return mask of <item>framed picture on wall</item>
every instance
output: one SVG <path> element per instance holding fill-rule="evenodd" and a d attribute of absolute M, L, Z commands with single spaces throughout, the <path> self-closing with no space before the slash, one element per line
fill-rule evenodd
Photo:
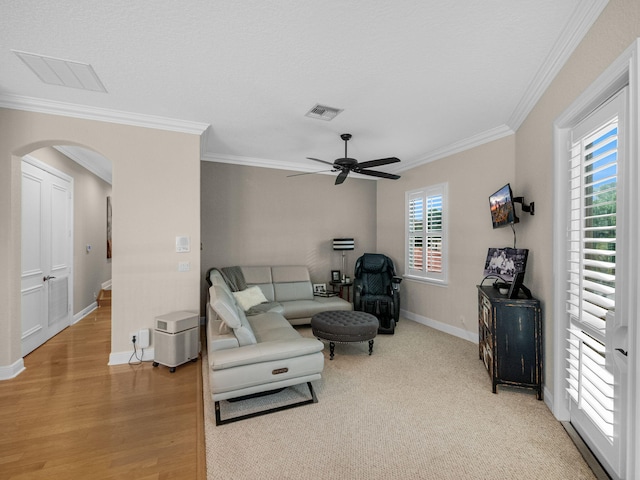
<path fill-rule="evenodd" d="M 112 259 L 112 212 L 111 197 L 107 195 L 107 210 L 106 214 L 107 226 L 107 259 Z"/>

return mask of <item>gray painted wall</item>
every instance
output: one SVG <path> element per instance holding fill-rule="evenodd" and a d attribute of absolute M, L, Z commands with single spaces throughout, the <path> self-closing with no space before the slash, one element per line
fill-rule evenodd
<path fill-rule="evenodd" d="M 376 181 L 349 177 L 342 185 L 334 186 L 335 176 L 320 174 L 287 178 L 288 171 L 201 161 L 201 227 L 202 243 L 201 260 L 203 281 L 201 295 L 203 307 L 206 294 L 204 278 L 208 268 L 241 265 L 308 265 L 313 283 L 329 283 L 331 269 L 342 269 L 342 255 L 332 250 L 332 238 L 337 237 L 354 237 L 356 249 L 347 253 L 347 270 L 352 276 L 355 261 L 363 252 L 376 252 Z"/>

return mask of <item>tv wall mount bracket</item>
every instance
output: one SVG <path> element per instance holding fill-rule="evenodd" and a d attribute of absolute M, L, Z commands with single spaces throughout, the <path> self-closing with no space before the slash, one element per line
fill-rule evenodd
<path fill-rule="evenodd" d="M 520 203 L 522 207 L 522 211 L 534 215 L 535 210 L 534 209 L 534 202 L 531 202 L 527 205 L 525 202 L 524 197 L 520 196 L 521 197 L 515 197 L 513 198 L 513 202 L 518 203 Z"/>

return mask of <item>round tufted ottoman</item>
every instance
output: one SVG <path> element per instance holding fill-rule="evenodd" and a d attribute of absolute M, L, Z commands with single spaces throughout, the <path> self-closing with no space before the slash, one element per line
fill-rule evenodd
<path fill-rule="evenodd" d="M 314 315 L 311 319 L 312 332 L 317 338 L 329 341 L 330 349 L 330 361 L 334 356 L 335 343 L 365 342 L 369 341 L 369 355 L 372 354 L 374 339 L 377 334 L 379 326 L 379 321 L 374 315 L 360 311 L 326 311 Z"/>

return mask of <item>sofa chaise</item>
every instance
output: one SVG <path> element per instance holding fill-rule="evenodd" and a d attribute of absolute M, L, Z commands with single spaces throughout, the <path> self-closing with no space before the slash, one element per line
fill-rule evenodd
<path fill-rule="evenodd" d="M 258 286 L 268 302 L 272 302 L 272 307 L 269 311 L 282 314 L 292 325 L 301 325 L 310 324 L 311 318 L 314 314 L 324 311 L 333 310 L 353 310 L 353 304 L 336 296 L 332 297 L 314 296 L 309 272 L 307 266 L 237 266 L 241 272 L 247 287 L 253 287 Z M 209 285 L 213 285 L 213 277 L 219 280 L 224 278 L 220 273 L 220 269 L 213 268 L 206 274 Z"/>
<path fill-rule="evenodd" d="M 287 408 L 318 402 L 310 382 L 320 379 L 324 364 L 323 343 L 314 338 L 302 337 L 293 326 L 309 323 L 312 316 L 316 313 L 329 310 L 352 310 L 352 305 L 345 300 L 335 297 L 314 297 L 307 267 L 301 266 L 276 266 L 272 267 L 240 267 L 247 289 L 235 292 L 229 286 L 220 270 L 212 269 L 206 274 L 209 287 L 206 308 L 207 324 L 206 328 L 209 375 L 211 393 L 215 406 L 216 424 L 220 425 L 252 416 L 257 414 L 221 419 L 220 402 L 278 390 L 290 386 L 307 383 L 311 398 L 288 406 Z M 253 291 L 250 302 L 243 296 Z M 283 409 L 279 407 L 261 412 L 266 413 Z M 263 307 L 261 312 L 251 311 L 257 307 Z M 258 305 L 254 305 L 257 300 L 264 300 Z"/>

